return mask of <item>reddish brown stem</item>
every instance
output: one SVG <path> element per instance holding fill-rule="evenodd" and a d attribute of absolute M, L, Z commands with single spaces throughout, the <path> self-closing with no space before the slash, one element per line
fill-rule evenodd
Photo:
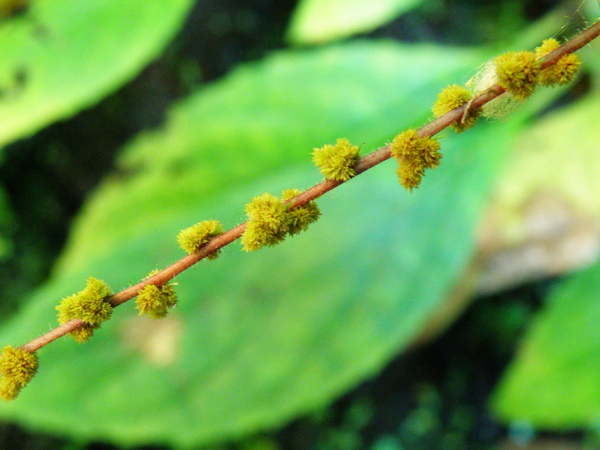
<path fill-rule="evenodd" d="M 210 240 L 200 251 L 186 256 L 151 277 L 144 280 L 111 296 L 108 300 L 115 306 L 120 305 L 137 296 L 140 289 L 149 284 L 160 285 L 165 284 L 182 272 L 214 252 L 240 238 L 247 226 L 243 223 Z M 494 85 L 470 101 L 468 105 L 461 106 L 430 122 L 418 130 L 419 135 L 431 137 L 462 118 L 466 108 L 478 108 L 506 92 L 500 85 Z M 561 56 L 578 50 L 600 35 L 600 20 L 544 57 L 541 65 L 542 69 L 550 66 L 556 62 Z M 82 326 L 84 322 L 76 319 L 63 324 L 20 347 L 33 352 L 62 336 Z M 308 189 L 288 202 L 292 209 L 306 204 L 344 183 L 340 181 L 326 180 Z M 357 176 L 391 157 L 389 145 L 385 145 L 377 150 L 361 158 L 357 163 L 355 169 Z"/>

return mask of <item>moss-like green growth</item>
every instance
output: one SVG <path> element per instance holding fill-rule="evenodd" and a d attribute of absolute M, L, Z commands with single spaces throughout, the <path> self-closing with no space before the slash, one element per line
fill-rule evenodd
<path fill-rule="evenodd" d="M 432 112 L 436 118 L 441 116 L 456 108 L 468 103 L 472 96 L 470 92 L 465 87 L 454 84 L 443 89 L 438 95 L 437 99 L 432 108 Z M 453 129 L 457 132 L 462 132 L 470 128 L 474 125 L 481 114 L 481 108 L 474 108 L 468 110 L 466 115 L 460 120 L 452 124 Z"/>
<path fill-rule="evenodd" d="M 351 145 L 348 139 L 341 138 L 337 140 L 335 145 L 326 145 L 320 148 L 313 149 L 313 161 L 321 173 L 328 179 L 338 181 L 346 181 L 355 176 L 355 166 L 359 158 L 360 147 Z"/>
<path fill-rule="evenodd" d="M 543 70 L 540 75 L 540 84 L 550 87 L 558 85 L 565 85 L 572 81 L 578 71 L 581 64 L 579 57 L 575 54 L 571 53 L 562 56 L 552 65 Z M 555 39 L 545 39 L 540 46 L 535 49 L 535 53 L 538 58 L 545 56 L 552 51 L 556 49 L 560 46 L 559 42 Z"/>
<path fill-rule="evenodd" d="M 399 162 L 399 167 L 397 171 L 400 183 L 404 188 L 411 191 L 419 186 L 426 168 L 434 169 L 439 166 L 442 155 L 439 151 L 441 146 L 438 141 L 429 137 L 423 137 L 418 134 L 417 130 L 413 129 L 409 129 L 404 131 L 395 137 L 390 146 L 391 153 Z"/>
<path fill-rule="evenodd" d="M 308 229 L 309 225 L 316 221 L 321 215 L 319 208 L 315 201 L 312 201 L 304 205 L 288 211 L 287 226 L 288 233 L 292 236 Z M 293 198 L 302 193 L 302 191 L 298 189 L 287 189 L 282 192 L 282 199 L 284 202 Z"/>
<path fill-rule="evenodd" d="M 540 75 L 540 64 L 534 52 L 526 51 L 521 51 L 517 52 L 510 52 L 500 55 L 494 59 L 494 61 L 498 83 L 502 86 L 516 99 L 522 101 L 529 97 L 534 91 L 537 86 Z"/>
<path fill-rule="evenodd" d="M 0 373 L 2 377 L 0 381 L 0 397 L 4 400 L 12 400 L 17 397 L 22 388 L 30 382 L 37 372 L 39 363 L 37 355 L 28 351 L 10 346 L 5 346 L 0 357 Z"/>
<path fill-rule="evenodd" d="M 268 193 L 253 198 L 252 201 L 246 205 L 246 210 L 249 220 L 246 225 L 246 229 L 242 236 L 241 241 L 245 251 L 254 251 L 259 249 L 264 246 L 273 246 L 280 242 L 285 238 L 288 228 L 287 222 L 288 218 L 287 213 L 287 207 L 282 200 Z"/>
<path fill-rule="evenodd" d="M 112 313 L 113 307 L 107 299 L 111 294 L 109 287 L 102 281 L 89 276 L 85 289 L 78 293 L 65 298 L 56 307 L 58 314 L 58 321 L 62 324 L 74 319 L 80 319 L 87 323 L 70 333 L 73 338 L 79 342 L 86 342 L 93 334 L 93 330 L 100 328 L 101 323 L 109 319 Z"/>
<path fill-rule="evenodd" d="M 216 220 L 206 220 L 198 223 L 181 231 L 177 237 L 177 241 L 182 249 L 189 253 L 194 253 L 200 250 L 210 239 L 223 233 L 223 228 L 221 223 Z M 216 259 L 219 255 L 220 251 L 219 250 L 212 253 L 207 256 L 208 259 Z"/>
<path fill-rule="evenodd" d="M 177 295 L 173 284 L 166 284 L 158 286 L 149 284 L 139 291 L 136 301 L 136 307 L 139 311 L 139 315 L 145 314 L 154 319 L 157 319 L 166 317 L 170 309 L 174 308 L 178 302 Z M 155 270 L 150 273 L 147 277 L 148 278 L 159 272 Z"/>

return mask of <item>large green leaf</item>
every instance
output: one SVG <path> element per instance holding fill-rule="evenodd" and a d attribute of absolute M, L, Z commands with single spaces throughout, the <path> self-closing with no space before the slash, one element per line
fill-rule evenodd
<path fill-rule="evenodd" d="M 67 117 L 97 101 L 139 72 L 141 68 L 157 55 L 181 24 L 191 4 L 192 0 L 165 0 L 157 1 L 135 0 L 45 0 L 31 2 L 26 12 L 0 22 L 0 133 L 0 147 L 16 139 L 24 137 L 55 121 Z"/>
<path fill-rule="evenodd" d="M 370 31 L 392 20 L 400 14 L 409 10 L 420 4 L 424 0 L 303 0 L 299 4 L 292 18 L 288 34 L 290 41 L 299 44 L 308 44 L 321 43 L 350 36 L 358 33 Z"/>
<path fill-rule="evenodd" d="M 406 344 L 447 293 L 468 259 L 472 245 L 472 230 L 506 144 L 519 126 L 517 120 L 487 126 L 483 124 L 465 135 L 445 138 L 443 166 L 427 175 L 423 186 L 411 195 L 397 185 L 394 161 L 389 161 L 342 186 L 319 201 L 324 216 L 307 232 L 276 247 L 247 254 L 235 243 L 216 261 L 205 262 L 178 277 L 181 305 L 166 319 L 154 322 L 135 317 L 132 304 L 123 305 L 89 343 L 82 346 L 64 338 L 42 350 L 40 373 L 15 402 L 0 405 L 0 415 L 36 429 L 129 444 L 161 442 L 187 446 L 230 438 L 278 424 L 323 405 L 378 370 Z M 183 254 L 174 243 L 177 231 L 198 221 L 215 217 L 231 227 L 243 220 L 243 206 L 253 195 L 293 187 L 308 187 L 321 178 L 310 162 L 311 149 L 345 135 L 368 151 L 406 127 L 420 122 L 429 114 L 424 107 L 447 81 L 460 80 L 468 67 L 476 66 L 481 59 L 477 52 L 426 46 L 357 43 L 318 51 L 276 55 L 263 63 L 248 66 L 177 106 L 164 130 L 144 135 L 128 147 L 119 172 L 104 184 L 82 214 L 67 251 L 52 281 L 32 297 L 29 304 L 0 334 L 0 342 L 20 343 L 47 329 L 57 299 L 80 289 L 90 273 L 118 289 L 140 280 L 149 270 L 168 264 Z"/>

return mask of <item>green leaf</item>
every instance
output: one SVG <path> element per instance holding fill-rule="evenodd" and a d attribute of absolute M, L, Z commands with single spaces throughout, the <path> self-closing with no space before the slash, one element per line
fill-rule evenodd
<path fill-rule="evenodd" d="M 517 357 L 505 375 L 494 396 L 493 409 L 500 419 L 508 422 L 521 421 L 541 429 L 567 430 L 597 427 L 600 410 L 600 304 L 597 297 L 600 290 L 600 263 L 575 275 L 563 283 L 553 292 L 543 313 L 539 316 L 526 337 Z"/>
<path fill-rule="evenodd" d="M 362 380 L 375 374 L 414 337 L 428 316 L 444 298 L 464 268 L 473 246 L 473 229 L 504 149 L 522 121 L 516 120 L 487 126 L 483 124 L 465 135 L 449 136 L 443 141 L 443 167 L 426 175 L 423 186 L 411 195 L 398 186 L 395 161 L 387 161 L 318 200 L 324 215 L 310 230 L 279 245 L 247 254 L 235 242 L 215 261 L 207 261 L 177 277 L 180 304 L 169 317 L 158 322 L 136 317 L 132 302 L 120 307 L 90 342 L 82 346 L 63 338 L 42 350 L 40 373 L 15 402 L 0 405 L 0 416 L 39 430 L 128 444 L 157 443 L 192 446 L 228 439 L 276 425 L 322 406 Z M 263 63 L 250 65 L 176 106 L 165 129 L 142 136 L 129 146 L 114 178 L 107 180 L 81 215 L 66 253 L 51 282 L 34 295 L 18 317 L 0 331 L 0 342 L 19 343 L 47 329 L 57 299 L 81 289 L 88 274 L 104 280 L 116 290 L 142 279 L 152 268 L 165 266 L 184 255 L 175 243 L 178 230 L 211 217 L 230 227 L 243 221 L 243 205 L 255 195 L 293 187 L 306 188 L 322 179 L 309 160 L 312 149 L 343 136 L 369 150 L 390 140 L 401 129 L 420 123 L 430 114 L 425 107 L 446 82 L 460 79 L 483 59 L 478 52 L 427 46 L 358 43 L 315 51 L 275 55 Z"/>
<path fill-rule="evenodd" d="M 600 287 L 600 265 L 596 265 L 558 286 L 526 337 L 522 348 L 505 375 L 496 393 L 493 407 L 501 419 L 507 421 L 526 420 L 536 427 L 555 429 L 569 429 L 595 426 L 600 412 L 600 336 L 597 325 L 600 315 L 597 293 Z M 596 119 L 600 115 L 599 90 L 569 108 L 549 116 L 523 136 L 519 146 L 522 150 L 508 167 L 509 177 L 504 181 L 500 192 L 502 199 L 500 215 L 511 214 L 512 222 L 503 226 L 522 236 L 527 229 L 526 219 L 514 221 L 515 213 L 540 195 L 560 203 L 560 210 L 553 207 L 563 233 L 551 237 L 544 253 L 549 260 L 547 265 L 555 270 L 596 255 L 597 223 L 600 216 L 600 185 L 597 174 L 600 169 L 600 158 L 597 151 L 600 135 Z"/>
<path fill-rule="evenodd" d="M 157 1 L 135 0 L 80 0 L 76 2 L 68 0 L 31 1 L 26 12 L 0 22 L 0 129 L 0 147 L 31 134 L 53 122 L 68 117 L 99 100 L 131 78 L 161 51 L 182 23 L 191 4 L 192 0 L 167 0 Z"/>
<path fill-rule="evenodd" d="M 292 19 L 288 33 L 288 39 L 292 42 L 298 44 L 316 44 L 347 37 L 359 33 L 368 32 L 390 21 L 420 4 L 424 0 L 303 0 L 297 7 Z"/>

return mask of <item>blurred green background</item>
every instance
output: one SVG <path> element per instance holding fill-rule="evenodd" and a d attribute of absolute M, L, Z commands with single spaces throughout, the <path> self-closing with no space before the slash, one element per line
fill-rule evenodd
<path fill-rule="evenodd" d="M 177 278 L 180 305 L 163 321 L 138 318 L 131 302 L 121 306 L 90 342 L 82 346 L 65 337 L 40 350 L 40 372 L 15 402 L 0 404 L 0 448 L 47 449 L 175 448 L 328 449 L 600 448 L 600 265 L 595 264 L 600 233 L 599 73 L 598 43 L 581 50 L 582 72 L 571 86 L 539 92 L 504 119 L 481 123 L 463 135 L 442 132 L 443 164 L 411 195 L 398 186 L 393 161 L 385 162 L 318 200 L 324 216 L 305 233 L 278 246 L 247 254 L 234 242 L 217 261 L 204 261 Z M 200 220 L 219 219 L 228 229 L 244 221 L 243 205 L 257 194 L 311 186 L 322 179 L 310 161 L 312 149 L 345 136 L 367 153 L 390 141 L 397 132 L 426 123 L 436 94 L 449 83 L 466 83 L 482 63 L 501 52 L 536 47 L 545 37 L 571 37 L 599 15 L 597 1 L 482 1 L 358 0 L 244 1 L 34 0 L 0 3 L 0 343 L 20 345 L 54 327 L 57 300 L 83 288 L 88 275 L 103 279 L 117 292 L 184 255 L 174 241 L 179 230 Z"/>

